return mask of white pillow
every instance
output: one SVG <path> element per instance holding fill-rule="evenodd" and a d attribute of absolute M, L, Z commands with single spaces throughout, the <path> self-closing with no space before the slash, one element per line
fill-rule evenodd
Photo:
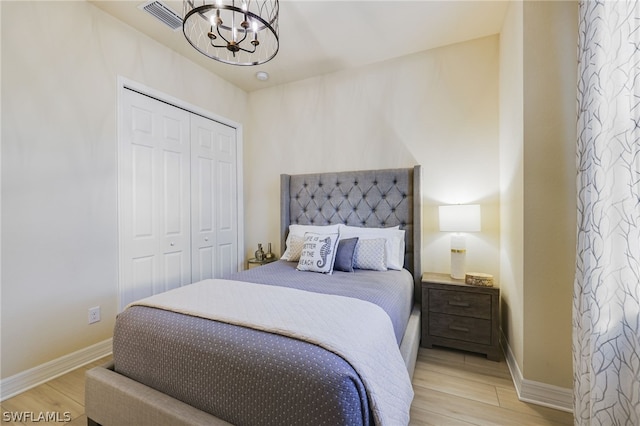
<path fill-rule="evenodd" d="M 332 233 L 339 232 L 339 225 L 328 225 L 324 226 L 291 224 L 289 227 L 289 232 L 285 243 L 286 249 L 281 258 L 281 260 L 292 261 L 298 261 L 302 250 L 302 245 L 305 233 L 307 232 L 328 233 Z"/>
<path fill-rule="evenodd" d="M 382 238 L 377 238 L 375 239 L 359 239 L 355 248 L 353 260 L 353 267 L 356 269 L 363 269 L 379 271 L 385 271 L 388 269 L 386 265 L 386 240 Z"/>
<path fill-rule="evenodd" d="M 339 233 L 325 234 L 306 232 L 304 239 L 304 243 L 297 269 L 301 271 L 310 271 L 331 274 L 333 269 L 339 238 Z"/>
<path fill-rule="evenodd" d="M 396 226 L 388 228 L 369 228 L 349 226 L 341 224 L 339 230 L 341 239 L 357 237 L 363 239 L 384 238 L 386 241 L 385 247 L 386 255 L 386 267 L 389 269 L 402 270 L 404 263 L 405 239 L 405 231 Z"/>
<path fill-rule="evenodd" d="M 291 261 L 298 261 L 300 257 L 302 250 L 304 242 L 304 238 L 296 235 L 289 235 L 287 238 L 286 248 L 285 252 L 281 257 L 282 260 Z"/>

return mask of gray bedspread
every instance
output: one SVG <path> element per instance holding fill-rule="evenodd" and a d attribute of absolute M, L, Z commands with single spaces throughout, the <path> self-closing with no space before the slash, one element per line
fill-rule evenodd
<path fill-rule="evenodd" d="M 338 355 L 309 343 L 271 333 L 143 306 L 133 306 L 118 315 L 113 340 L 114 368 L 117 372 L 236 425 L 368 425 L 373 423 L 365 388 L 356 371 Z M 306 289 L 312 291 L 355 297 L 378 304 L 390 315 L 398 340 L 402 336 L 412 304 L 412 278 L 408 272 L 396 271 L 383 272 L 361 271 L 354 273 L 337 272 L 330 276 L 295 270 L 295 263 L 279 261 L 274 263 L 227 277 L 236 280 Z M 399 312 L 405 304 L 407 313 Z"/>
<path fill-rule="evenodd" d="M 237 273 L 225 278 L 241 281 L 289 287 L 326 294 L 333 294 L 356 298 L 374 303 L 384 309 L 391 319 L 398 344 L 401 342 L 413 304 L 413 278 L 407 270 L 374 271 L 357 269 L 352 272 L 345 272 L 335 271 L 330 275 L 308 272 L 296 271 L 296 262 L 277 261 L 266 265 Z"/>

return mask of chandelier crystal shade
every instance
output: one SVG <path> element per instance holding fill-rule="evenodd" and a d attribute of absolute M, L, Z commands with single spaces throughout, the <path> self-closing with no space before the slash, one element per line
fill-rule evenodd
<path fill-rule="evenodd" d="M 183 0 L 183 33 L 190 44 L 201 53 L 210 58 L 228 64 L 246 66 L 262 64 L 272 59 L 277 54 L 279 47 L 278 28 L 279 0 Z"/>

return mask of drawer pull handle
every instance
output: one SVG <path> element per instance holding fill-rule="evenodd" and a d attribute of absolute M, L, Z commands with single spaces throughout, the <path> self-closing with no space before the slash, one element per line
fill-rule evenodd
<path fill-rule="evenodd" d="M 449 329 L 457 331 L 465 332 L 469 332 L 469 329 L 465 327 L 455 326 L 456 325 L 451 325 L 450 324 Z"/>
<path fill-rule="evenodd" d="M 468 307 L 471 305 L 467 302 L 461 302 L 449 301 L 448 304 L 452 306 L 463 307 Z"/>

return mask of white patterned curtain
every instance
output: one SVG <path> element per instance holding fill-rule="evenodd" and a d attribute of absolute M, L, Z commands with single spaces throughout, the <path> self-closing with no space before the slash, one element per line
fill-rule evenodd
<path fill-rule="evenodd" d="M 573 336 L 574 385 L 574 411 L 576 425 L 640 425 L 640 1 L 606 1 L 580 0 L 578 102 L 578 212 L 577 265 L 574 289 Z"/>

